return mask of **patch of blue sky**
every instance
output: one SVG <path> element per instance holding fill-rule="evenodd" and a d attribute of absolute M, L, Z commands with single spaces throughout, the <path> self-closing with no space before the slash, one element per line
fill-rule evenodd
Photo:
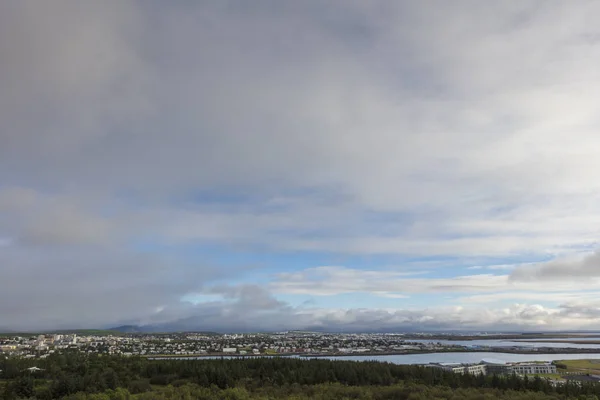
<path fill-rule="evenodd" d="M 209 294 L 192 293 L 182 296 L 180 300 L 183 302 L 187 302 L 196 305 L 206 303 L 217 302 L 221 302 L 225 300 L 222 295 L 214 294 Z"/>
<path fill-rule="evenodd" d="M 217 191 L 213 186 L 210 190 L 199 190 L 187 193 L 180 197 L 172 199 L 173 203 L 179 208 L 180 204 L 194 205 L 200 207 L 214 206 L 226 209 L 238 208 L 240 210 L 252 209 L 257 212 L 268 212 L 285 211 L 302 204 L 318 204 L 322 205 L 331 204 L 338 205 L 347 198 L 331 188 L 301 187 L 290 187 L 286 188 L 279 185 L 270 190 L 268 185 L 264 185 L 258 190 L 254 187 L 238 185 L 234 188 L 228 188 L 224 187 Z"/>
<path fill-rule="evenodd" d="M 260 204 L 260 197 L 248 191 L 237 190 L 233 191 L 226 190 L 218 191 L 197 192 L 192 194 L 187 194 L 178 198 L 172 199 L 173 206 L 175 206 L 179 209 L 204 209 L 216 211 L 221 211 L 230 213 L 238 211 L 242 211 L 247 209 L 254 204 Z"/>
<path fill-rule="evenodd" d="M 165 256 L 187 265 L 210 266 L 229 272 L 213 282 L 223 284 L 254 284 L 263 285 L 275 281 L 279 273 L 287 273 L 300 272 L 310 268 L 325 266 L 336 266 L 354 270 L 398 272 L 396 279 L 427 279 L 434 276 L 438 279 L 449 279 L 467 275 L 506 275 L 510 273 L 510 266 L 514 265 L 549 260 L 549 256 L 539 257 L 469 258 L 430 256 L 432 257 L 408 257 L 389 255 L 342 255 L 325 252 L 288 252 L 266 251 L 259 249 L 218 244 L 166 244 L 150 238 L 131 242 L 132 247 L 141 252 Z M 384 301 L 377 297 L 377 303 L 390 303 L 389 299 Z"/>
<path fill-rule="evenodd" d="M 377 294 L 366 292 L 350 292 L 338 294 L 317 296 L 315 295 L 293 294 L 278 294 L 274 297 L 295 307 L 314 308 L 328 308 L 332 309 L 343 308 L 353 309 L 357 308 L 388 309 L 425 308 L 432 306 L 439 306 L 439 298 L 426 294 L 412 294 L 399 292 L 386 294 L 382 293 Z"/>
<path fill-rule="evenodd" d="M 168 244 L 153 238 L 148 237 L 130 242 L 130 246 L 140 252 L 149 253 L 176 254 L 190 261 L 205 259 L 212 260 L 227 265 L 260 265 L 266 272 L 275 271 L 298 271 L 308 268 L 333 265 L 361 269 L 371 269 L 402 268 L 405 259 L 397 257 L 383 255 L 379 256 L 344 256 L 326 252 L 298 251 L 267 251 L 249 246 L 242 246 L 210 243 L 196 244 Z M 408 259 L 408 264 L 412 263 L 415 259 Z"/>

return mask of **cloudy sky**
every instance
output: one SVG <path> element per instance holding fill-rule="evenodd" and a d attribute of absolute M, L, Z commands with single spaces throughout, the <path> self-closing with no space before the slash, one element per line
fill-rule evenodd
<path fill-rule="evenodd" d="M 600 3 L 593 1 L 361 1 L 357 0 L 155 1 L 7 1 L 0 2 L 0 329 L 46 329 L 168 323 L 185 329 L 254 330 L 313 328 L 336 330 L 419 329 L 511 330 L 600 329 L 600 122 Z"/>

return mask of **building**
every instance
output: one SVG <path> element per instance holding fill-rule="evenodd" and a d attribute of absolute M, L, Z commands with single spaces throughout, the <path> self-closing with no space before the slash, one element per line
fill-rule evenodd
<path fill-rule="evenodd" d="M 556 366 L 551 363 L 535 363 L 531 362 L 521 363 L 511 363 L 507 364 L 500 361 L 490 360 L 484 360 L 481 362 L 487 365 L 487 373 L 490 374 L 502 375 L 515 373 L 524 375 L 535 374 L 556 374 L 557 372 Z"/>
<path fill-rule="evenodd" d="M 512 372 L 520 374 L 556 374 L 557 370 L 556 366 L 550 363 L 521 363 L 517 364 L 512 364 Z"/>
<path fill-rule="evenodd" d="M 550 363 L 517 363 L 507 364 L 500 361 L 483 360 L 479 363 L 475 364 L 445 363 L 431 363 L 426 366 L 442 369 L 446 371 L 463 374 L 470 374 L 477 375 L 481 374 L 500 375 L 505 375 L 515 373 L 523 375 L 542 374 L 557 374 L 556 366 Z"/>
<path fill-rule="evenodd" d="M 223 353 L 235 353 L 237 352 L 237 348 L 224 348 L 222 349 Z"/>
<path fill-rule="evenodd" d="M 446 371 L 462 374 L 468 373 L 469 374 L 477 375 L 481 374 L 485 375 L 487 372 L 486 368 L 486 364 L 481 363 L 477 364 L 470 364 L 448 363 L 431 363 L 426 366 L 442 369 Z"/>
<path fill-rule="evenodd" d="M 486 375 L 487 373 L 487 367 L 485 364 L 480 363 L 480 364 L 465 365 L 465 373 L 476 375 Z"/>
<path fill-rule="evenodd" d="M 503 362 L 498 360 L 485 359 L 481 362 L 486 365 L 486 370 L 487 374 L 492 375 L 504 375 L 513 373 L 512 364 L 507 364 Z"/>

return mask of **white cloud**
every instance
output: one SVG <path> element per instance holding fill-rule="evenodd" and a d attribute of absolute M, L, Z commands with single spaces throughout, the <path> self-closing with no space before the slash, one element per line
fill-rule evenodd
<path fill-rule="evenodd" d="M 538 292 L 526 291 L 496 292 L 495 293 L 477 294 L 462 296 L 453 301 L 463 304 L 475 304 L 522 301 L 530 302 L 559 303 L 565 303 L 584 300 L 588 302 L 600 297 L 600 292 L 577 292 L 543 291 L 545 288 L 540 288 Z"/>
<path fill-rule="evenodd" d="M 429 309 L 376 309 L 354 308 L 293 308 L 283 304 L 274 310 L 271 306 L 266 310 L 249 302 L 243 306 L 241 302 L 227 303 L 214 302 L 202 304 L 189 311 L 195 316 L 182 319 L 174 324 L 168 325 L 182 329 L 202 323 L 205 328 L 217 329 L 247 330 L 254 326 L 260 326 L 266 329 L 308 329 L 368 331 L 396 331 L 408 329 L 433 330 L 470 330 L 477 329 L 508 330 L 529 329 L 544 330 L 585 329 L 600 322 L 600 312 L 598 308 L 581 305 L 577 307 L 565 306 L 550 308 L 535 304 L 516 303 L 506 307 L 488 308 L 445 306 Z M 154 328 L 160 330 L 160 324 Z"/>
<path fill-rule="evenodd" d="M 526 291 L 542 293 L 587 290 L 600 290 L 600 278 L 591 278 L 584 282 L 573 280 L 565 280 L 557 282 L 550 287 L 533 282 L 521 282 L 509 279 L 509 275 L 482 274 L 457 276 L 445 278 L 415 278 L 391 271 L 363 270 L 340 267 L 316 267 L 293 273 L 280 273 L 271 284 L 271 288 L 278 293 L 287 293 L 321 295 L 333 295 L 342 293 L 363 292 L 376 294 L 381 292 L 404 293 L 424 293 L 437 294 L 446 292 L 453 293 L 487 293 L 506 292 L 517 293 L 521 291 Z"/>
<path fill-rule="evenodd" d="M 481 266 L 483 265 L 478 265 L 467 267 L 468 270 L 480 270 L 484 269 L 494 271 L 503 271 L 501 270 L 509 271 L 513 270 L 516 268 L 524 267 L 530 265 L 534 265 L 538 263 L 521 263 L 519 264 L 499 264 L 489 265 Z"/>

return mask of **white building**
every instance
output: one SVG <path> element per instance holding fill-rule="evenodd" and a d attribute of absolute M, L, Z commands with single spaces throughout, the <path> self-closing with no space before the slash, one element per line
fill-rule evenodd
<path fill-rule="evenodd" d="M 484 364 L 476 364 L 472 365 L 466 365 L 465 367 L 465 371 L 463 372 L 467 373 L 477 375 L 483 374 L 484 376 L 487 372 L 487 366 Z"/>
<path fill-rule="evenodd" d="M 531 362 L 519 363 L 510 363 L 506 364 L 496 360 L 484 360 L 481 362 L 487 365 L 487 374 L 510 374 L 515 373 L 524 375 L 533 374 L 556 374 L 557 372 L 556 366 L 550 363 L 535 363 Z"/>
<path fill-rule="evenodd" d="M 481 363 L 477 364 L 470 364 L 448 363 L 433 363 L 428 365 L 428 366 L 441 369 L 452 372 L 457 373 L 464 374 L 466 373 L 476 375 L 483 374 L 485 375 L 487 373 L 486 364 Z"/>
<path fill-rule="evenodd" d="M 557 370 L 556 366 L 550 363 L 522 363 L 520 364 L 516 364 L 512 365 L 512 371 L 519 374 L 556 374 Z"/>
<path fill-rule="evenodd" d="M 557 370 L 556 366 L 550 363 L 520 363 L 508 364 L 496 362 L 490 362 L 485 360 L 480 363 L 476 364 L 444 363 L 434 363 L 427 365 L 431 367 L 438 368 L 455 373 L 479 375 L 480 374 L 510 374 L 515 373 L 523 375 L 544 374 L 556 374 Z"/>
<path fill-rule="evenodd" d="M 223 353 L 235 353 L 237 352 L 237 348 L 224 348 L 222 349 Z"/>

